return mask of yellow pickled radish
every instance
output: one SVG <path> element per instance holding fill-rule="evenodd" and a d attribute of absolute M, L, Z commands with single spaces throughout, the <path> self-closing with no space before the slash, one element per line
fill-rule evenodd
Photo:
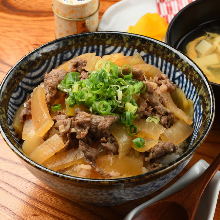
<path fill-rule="evenodd" d="M 31 159 L 38 163 L 42 163 L 47 160 L 51 157 L 56 153 L 58 152 L 65 147 L 65 145 L 62 139 L 59 135 L 56 134 L 54 135 L 45 141 L 40 145 L 34 149 L 34 150 L 30 155 L 30 159 Z"/>
<path fill-rule="evenodd" d="M 128 31 L 128 32 L 136 34 L 138 34 L 154 38 L 158 40 L 163 40 L 165 36 L 167 29 L 168 25 L 165 19 L 161 17 L 158 13 L 148 13 L 144 15 L 143 15 L 134 26 L 129 26 Z"/>

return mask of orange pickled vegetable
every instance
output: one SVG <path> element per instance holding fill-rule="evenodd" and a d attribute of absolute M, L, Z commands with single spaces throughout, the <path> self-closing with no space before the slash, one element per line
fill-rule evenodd
<path fill-rule="evenodd" d="M 55 134 L 54 135 L 45 141 L 40 145 L 34 149 L 34 150 L 30 155 L 30 159 L 31 159 L 38 163 L 42 163 L 47 160 L 51 157 L 56 153 L 58 152 L 65 147 L 65 145 L 62 139 L 59 135 Z"/>
<path fill-rule="evenodd" d="M 44 141 L 41 137 L 34 135 L 33 136 L 28 138 L 29 139 L 26 139 L 22 145 L 22 149 L 23 151 L 26 155 L 30 155 L 30 153 L 32 153 L 34 149 L 43 143 Z"/>
<path fill-rule="evenodd" d="M 36 88 L 35 88 L 32 94 L 31 101 L 31 110 L 32 120 L 36 131 L 36 135 L 43 137 L 52 126 L 54 122 L 53 121 L 49 113 L 49 112 L 46 101 L 45 89 L 43 87 L 39 86 Z"/>
<path fill-rule="evenodd" d="M 163 40 L 165 36 L 167 29 L 168 25 L 165 19 L 161 17 L 160 16 L 158 13 L 147 13 L 139 19 L 137 23 L 133 26 L 129 26 L 128 31 L 128 32 L 136 34 L 138 34 L 154 38 L 158 40 Z"/>

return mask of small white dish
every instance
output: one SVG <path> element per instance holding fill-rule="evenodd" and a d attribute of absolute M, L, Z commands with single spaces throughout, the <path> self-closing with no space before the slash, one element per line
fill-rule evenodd
<path fill-rule="evenodd" d="M 138 20 L 142 16 L 147 13 L 156 13 L 157 11 L 156 0 L 121 0 L 121 1 L 114 4 L 106 10 L 106 11 L 102 17 L 98 29 L 100 31 L 120 31 L 125 32 L 127 31 L 129 26 L 135 24 Z"/>
<path fill-rule="evenodd" d="M 206 161 L 202 160 L 200 160 L 185 174 L 177 181 L 171 186 L 158 195 L 142 204 L 138 206 L 134 209 L 126 216 L 124 220 L 132 220 L 134 217 L 136 215 L 144 208 L 159 200 L 160 200 L 178 191 L 183 188 L 191 182 L 195 180 L 197 178 L 207 169 L 209 165 Z M 220 172 L 217 172 L 216 174 L 208 185 L 201 199 L 201 200 L 196 216 L 195 220 L 213 220 L 214 215 L 220 189 Z"/>

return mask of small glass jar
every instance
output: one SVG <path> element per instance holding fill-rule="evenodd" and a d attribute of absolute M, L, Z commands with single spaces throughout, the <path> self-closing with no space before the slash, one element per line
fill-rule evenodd
<path fill-rule="evenodd" d="M 54 13 L 55 23 L 55 34 L 56 38 L 64 37 L 64 36 L 85 32 L 91 32 L 96 31 L 98 27 L 99 17 L 99 11 L 100 1 L 98 0 L 53 0 L 52 3 L 52 8 Z"/>

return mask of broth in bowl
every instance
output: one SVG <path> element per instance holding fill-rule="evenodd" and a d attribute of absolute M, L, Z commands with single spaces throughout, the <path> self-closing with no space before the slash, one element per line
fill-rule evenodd
<path fill-rule="evenodd" d="M 16 132 L 24 141 L 22 147 L 23 152 L 32 160 L 50 169 L 74 176 L 99 179 L 108 179 L 134 176 L 151 171 L 171 162 L 181 155 L 184 149 L 186 139 L 193 133 L 193 102 L 185 96 L 184 92 L 174 84 L 155 66 L 145 63 L 140 55 L 126 56 L 120 53 L 113 54 L 100 57 L 92 53 L 86 53 L 72 59 L 46 74 L 42 83 L 36 87 L 28 98 L 18 110 L 15 116 L 13 126 Z"/>
<path fill-rule="evenodd" d="M 214 21 L 208 22 L 201 25 L 192 32 L 188 34 L 179 42 L 178 47 L 180 50 L 184 51 L 186 55 L 190 58 L 202 69 L 204 73 L 207 77 L 212 83 L 220 84 L 220 32 L 219 19 Z"/>

